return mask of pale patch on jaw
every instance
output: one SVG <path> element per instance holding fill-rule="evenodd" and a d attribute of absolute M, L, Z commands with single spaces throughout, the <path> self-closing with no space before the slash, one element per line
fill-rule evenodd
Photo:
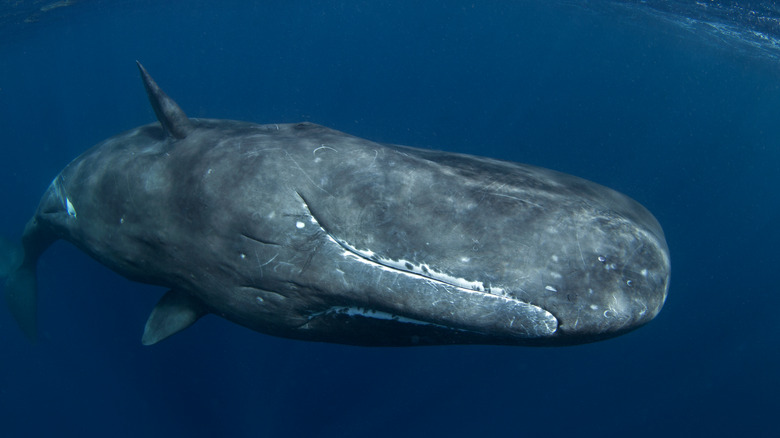
<path fill-rule="evenodd" d="M 424 263 L 418 265 L 406 260 L 395 260 L 379 256 L 371 250 L 367 249 L 365 250 L 359 249 L 342 240 L 338 240 L 329 235 L 330 238 L 345 249 L 345 255 L 358 256 L 357 259 L 366 259 L 379 265 L 396 271 L 407 272 L 428 278 L 464 289 L 474 291 L 486 293 L 499 296 L 505 296 L 504 288 L 494 287 L 485 287 L 483 282 L 477 281 L 472 281 L 433 270 L 431 267 Z"/>

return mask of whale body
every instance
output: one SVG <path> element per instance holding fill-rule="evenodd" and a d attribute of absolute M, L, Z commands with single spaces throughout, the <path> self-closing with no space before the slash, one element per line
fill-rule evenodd
<path fill-rule="evenodd" d="M 104 140 L 71 162 L 50 184 L 22 237 L 23 257 L 16 257 L 4 291 L 10 310 L 28 337 L 36 338 L 36 264 L 42 252 L 57 239 L 67 240 L 97 260 L 128 279 L 169 288 L 149 316 L 141 342 L 150 345 L 184 329 L 206 314 L 214 314 L 262 333 L 296 339 L 373 346 L 399 346 L 449 344 L 568 345 L 597 341 L 628 332 L 654 319 L 666 300 L 670 273 L 669 253 L 662 229 L 650 212 L 628 197 L 601 185 L 551 170 L 487 158 L 377 143 L 311 123 L 261 125 L 237 121 L 190 118 L 164 93 L 139 63 L 140 73 L 158 121 Z"/>

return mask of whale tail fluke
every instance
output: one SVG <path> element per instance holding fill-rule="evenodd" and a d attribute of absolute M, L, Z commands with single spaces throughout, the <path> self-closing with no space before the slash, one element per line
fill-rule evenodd
<path fill-rule="evenodd" d="M 0 278 L 5 278 L 18 269 L 21 264 L 23 255 L 23 251 L 20 245 L 16 244 L 2 236 L 0 236 Z"/>
<path fill-rule="evenodd" d="M 5 299 L 8 307 L 11 313 L 24 333 L 31 341 L 35 341 L 37 337 L 37 292 L 36 269 L 35 263 L 31 264 L 23 264 L 17 269 L 11 273 L 6 282 L 5 287 Z"/>
<path fill-rule="evenodd" d="M 21 246 L 4 239 L 0 240 L 0 278 L 6 277 L 4 294 L 6 303 L 10 312 L 24 333 L 31 341 L 35 341 L 37 337 L 37 281 L 36 276 L 37 264 L 39 257 L 57 238 L 47 227 L 38 227 L 38 221 L 34 217 L 28 223 L 25 229 Z"/>
<path fill-rule="evenodd" d="M 0 278 L 6 278 L 5 289 L 5 299 L 10 311 L 28 338 L 32 340 L 36 339 L 36 316 L 37 298 L 36 275 L 36 259 L 29 262 L 25 261 L 24 251 L 21 245 L 16 244 L 5 238 L 0 237 Z"/>

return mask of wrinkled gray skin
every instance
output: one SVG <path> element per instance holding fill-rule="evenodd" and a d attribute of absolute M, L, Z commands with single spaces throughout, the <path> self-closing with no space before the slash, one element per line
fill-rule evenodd
<path fill-rule="evenodd" d="M 184 328 L 208 312 L 257 331 L 283 337 L 361 345 L 504 344 L 531 345 L 564 345 L 590 342 L 623 334 L 650 321 L 661 309 L 667 293 L 670 270 L 668 250 L 660 225 L 645 208 L 622 194 L 580 178 L 531 166 L 465 155 L 379 144 L 310 123 L 261 125 L 227 120 L 188 119 L 141 68 L 149 97 L 161 123 L 147 125 L 106 140 L 73 161 L 52 181 L 24 235 L 25 261 L 7 285 L 9 306 L 27 333 L 34 337 L 34 274 L 37 257 L 54 239 L 65 239 L 126 278 L 170 288 L 148 319 L 143 341 L 150 345 Z"/>

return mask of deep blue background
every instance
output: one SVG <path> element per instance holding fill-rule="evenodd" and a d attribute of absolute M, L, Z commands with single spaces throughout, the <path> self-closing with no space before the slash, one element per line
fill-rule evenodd
<path fill-rule="evenodd" d="M 39 262 L 41 342 L 29 345 L 4 307 L 0 312 L 0 436 L 487 436 L 566 436 L 775 435 L 780 386 L 778 247 L 780 135 L 780 67 L 776 58 L 746 54 L 649 16 L 556 1 L 476 2 L 393 1 L 354 2 L 268 1 L 85 2 L 49 11 L 0 40 L 0 180 L 2 209 L 0 233 L 17 239 L 49 182 L 72 158 L 106 137 L 155 120 L 133 62 L 138 58 L 190 116 L 249 120 L 262 123 L 311 121 L 374 140 L 484 155 L 548 167 L 585 177 L 628 194 L 650 208 L 664 227 L 672 254 L 672 283 L 667 305 L 655 321 L 634 333 L 602 343 L 558 349 L 479 346 L 418 348 L 363 348 L 283 340 L 259 334 L 211 316 L 157 346 L 141 347 L 140 336 L 147 316 L 163 290 L 126 281 L 63 242 L 53 246 Z"/>

